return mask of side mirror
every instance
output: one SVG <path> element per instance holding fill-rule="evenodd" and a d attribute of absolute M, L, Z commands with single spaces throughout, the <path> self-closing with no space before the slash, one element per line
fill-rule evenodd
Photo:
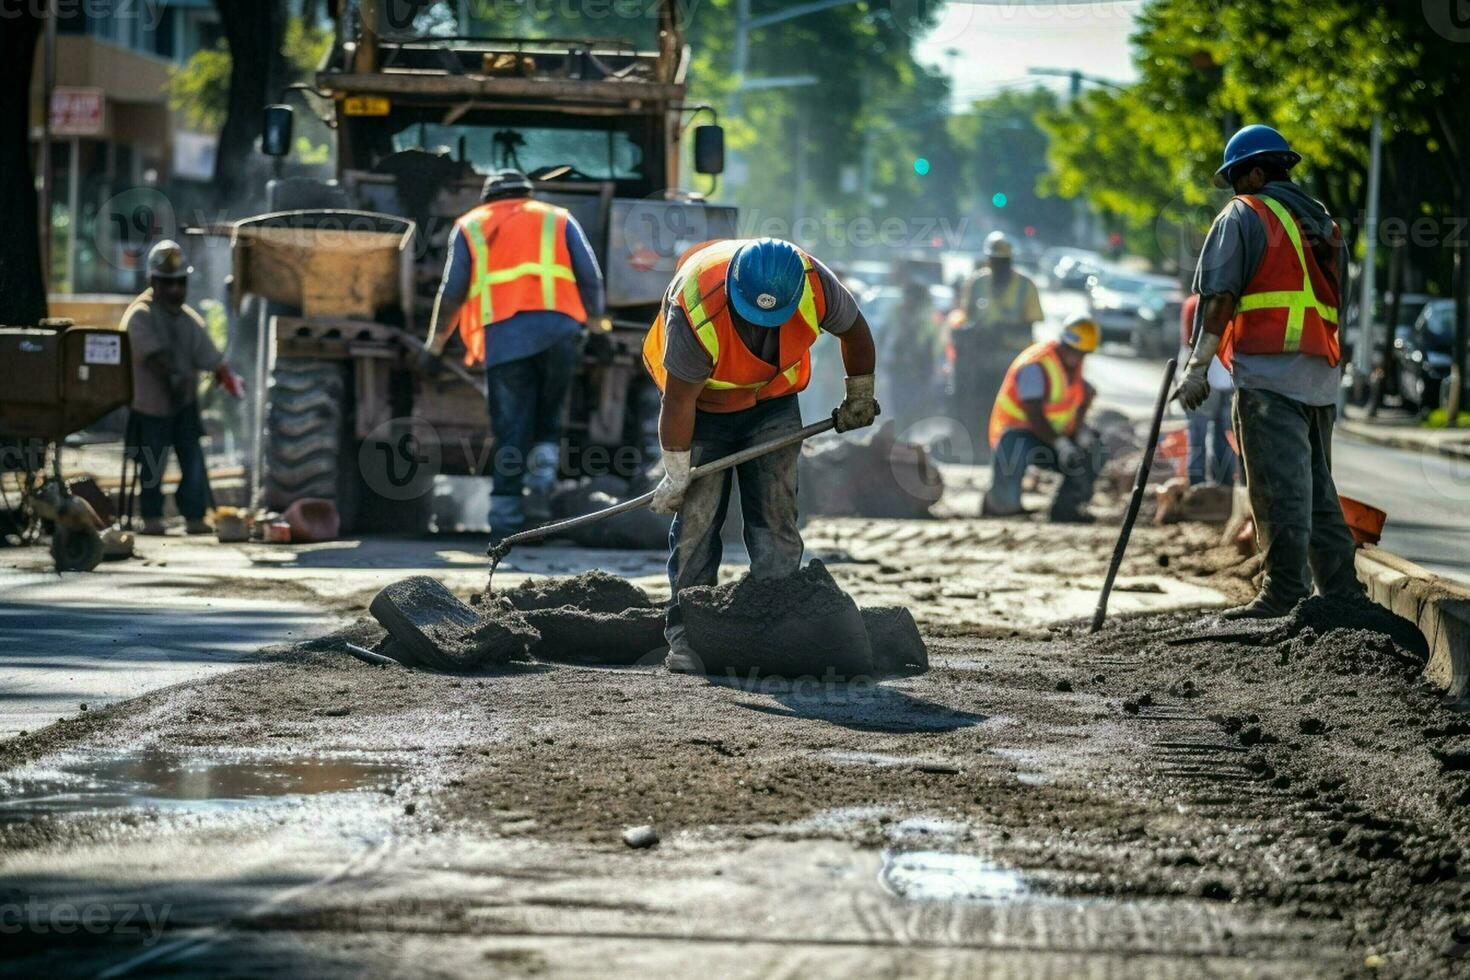
<path fill-rule="evenodd" d="M 294 125 L 294 111 L 290 106 L 277 104 L 267 106 L 264 111 L 264 118 L 261 144 L 263 153 L 271 157 L 280 158 L 288 156 L 291 150 Z"/>
<path fill-rule="evenodd" d="M 722 174 L 725 168 L 724 132 L 722 126 L 711 124 L 697 127 L 694 131 L 694 168 L 697 173 L 714 176 Z"/>

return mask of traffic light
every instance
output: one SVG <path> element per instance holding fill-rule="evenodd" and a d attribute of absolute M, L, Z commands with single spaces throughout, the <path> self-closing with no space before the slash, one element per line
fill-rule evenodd
<path fill-rule="evenodd" d="M 931 169 L 930 161 L 924 157 L 919 157 L 914 160 L 913 167 L 915 173 L 920 176 L 925 176 L 929 174 Z"/>
<path fill-rule="evenodd" d="M 996 192 L 992 198 L 992 203 L 996 208 L 1001 209 L 1005 208 L 1008 203 L 1008 198 L 1006 194 L 1002 192 Z"/>
<path fill-rule="evenodd" d="M 1026 237 L 1031 238 L 1037 236 L 1037 228 L 1033 225 L 1029 225 L 1024 228 L 1024 233 Z"/>

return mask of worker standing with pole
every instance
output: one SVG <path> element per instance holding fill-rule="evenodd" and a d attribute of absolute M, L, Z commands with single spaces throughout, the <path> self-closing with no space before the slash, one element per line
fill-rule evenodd
<path fill-rule="evenodd" d="M 1214 183 L 1237 194 L 1215 221 L 1200 255 L 1193 291 L 1201 296 L 1194 351 L 1177 395 L 1185 410 L 1196 411 L 1210 396 L 1208 373 L 1213 356 L 1230 368 L 1235 386 L 1235 426 L 1260 548 L 1264 555 L 1264 582 L 1255 600 L 1224 613 L 1226 619 L 1283 617 L 1316 586 L 1325 595 L 1360 595 L 1363 590 L 1355 575 L 1353 539 L 1343 517 L 1331 471 L 1331 447 L 1341 366 L 1338 326 L 1342 275 L 1347 261 L 1338 226 L 1325 208 L 1291 181 L 1290 171 L 1301 159 L 1277 130 L 1256 124 L 1241 130 L 1229 142 Z"/>
<path fill-rule="evenodd" d="M 460 218 L 452 232 L 448 256 L 428 338 L 419 355 L 419 370 L 430 378 L 440 372 L 444 350 L 457 327 L 466 347 L 465 364 L 484 364 L 491 427 L 496 442 L 492 462 L 493 481 L 489 521 L 494 541 L 523 530 L 529 516 L 549 518 L 549 499 L 558 474 L 566 404 L 579 354 L 583 324 L 604 314 L 603 277 L 581 225 L 566 209 L 532 199 L 532 182 L 518 170 L 502 170 L 486 179 L 480 205 Z"/>
<path fill-rule="evenodd" d="M 998 231 L 988 236 L 984 245 L 986 264 L 966 282 L 953 321 L 953 388 L 956 414 L 979 450 L 986 446 L 983 434 L 1005 374 L 1015 357 L 1034 343 L 1033 326 L 1044 318 L 1037 288 L 1030 278 L 1014 269 L 1014 248 L 1005 234 Z"/>
<path fill-rule="evenodd" d="M 685 253 L 644 345 L 644 363 L 663 394 L 658 428 L 666 473 L 650 506 L 654 511 L 676 514 L 670 533 L 669 575 L 672 591 L 666 630 L 671 649 L 666 665 L 674 672 L 702 672 L 698 656 L 686 639 L 678 593 L 688 587 L 716 584 L 722 555 L 721 532 L 730 499 L 730 472 L 691 482 L 691 469 L 802 428 L 797 395 L 811 380 L 811 347 L 824 331 L 840 337 L 847 392 L 834 417 L 838 432 L 870 426 L 880 411 L 874 395 L 875 348 L 871 332 L 853 297 L 823 264 L 789 242 L 768 239 L 709 242 Z M 745 537 L 753 577 L 772 580 L 797 573 L 804 548 L 798 528 L 797 477 L 800 446 L 796 444 L 737 466 Z"/>

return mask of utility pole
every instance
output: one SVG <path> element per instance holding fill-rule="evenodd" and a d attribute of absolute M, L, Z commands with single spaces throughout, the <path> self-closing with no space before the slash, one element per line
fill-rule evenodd
<path fill-rule="evenodd" d="M 1355 354 L 1356 388 L 1365 385 L 1371 371 L 1372 329 L 1376 281 L 1376 257 L 1378 233 L 1382 162 L 1382 120 L 1380 112 L 1372 117 L 1370 143 L 1370 164 L 1365 229 L 1367 234 L 1359 306 L 1358 342 Z"/>
<path fill-rule="evenodd" d="M 42 276 L 44 292 L 49 293 L 51 284 L 52 232 L 52 143 L 51 108 L 56 81 L 56 57 L 57 33 L 54 0 L 46 0 L 45 23 L 44 27 L 42 134 L 38 156 L 41 185 L 39 197 Z"/>

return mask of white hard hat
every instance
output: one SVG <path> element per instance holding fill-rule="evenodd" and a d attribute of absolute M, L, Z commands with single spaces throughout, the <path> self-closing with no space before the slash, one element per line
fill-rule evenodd
<path fill-rule="evenodd" d="M 984 246 L 985 256 L 993 258 L 1013 258 L 1013 247 L 1007 236 L 1002 231 L 995 231 L 986 238 Z"/>
<path fill-rule="evenodd" d="M 152 246 L 147 259 L 147 267 L 150 277 L 165 279 L 177 279 L 186 278 L 195 270 L 190 266 L 180 245 L 173 240 L 163 240 Z"/>

